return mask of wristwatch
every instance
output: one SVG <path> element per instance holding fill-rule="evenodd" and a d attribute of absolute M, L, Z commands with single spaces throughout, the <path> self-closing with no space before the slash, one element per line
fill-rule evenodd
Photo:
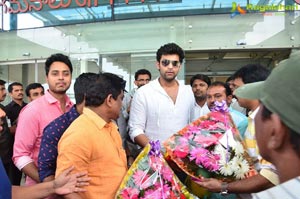
<path fill-rule="evenodd" d="M 222 182 L 221 187 L 220 195 L 224 196 L 228 194 L 228 183 L 226 182 Z"/>

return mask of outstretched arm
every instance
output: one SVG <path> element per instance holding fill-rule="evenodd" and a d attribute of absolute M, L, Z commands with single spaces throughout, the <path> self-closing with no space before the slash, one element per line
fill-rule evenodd
<path fill-rule="evenodd" d="M 12 189 L 12 199 L 35 199 L 44 198 L 50 196 L 51 194 L 55 194 L 64 195 L 72 193 L 81 192 L 85 191 L 85 189 L 81 186 L 86 186 L 90 183 L 87 182 L 90 180 L 87 176 L 87 172 L 82 172 L 74 174 L 70 174 L 74 167 L 70 167 L 58 176 L 55 180 L 48 182 L 41 183 L 31 186 L 13 186 Z"/>
<path fill-rule="evenodd" d="M 275 185 L 271 183 L 271 182 L 261 175 L 259 174 L 258 174 L 242 180 L 239 180 L 228 183 L 227 188 L 228 192 L 231 193 L 255 193 L 269 188 Z M 207 189 L 212 192 L 221 192 L 222 188 L 222 181 L 215 179 L 212 178 L 208 179 L 204 179 L 200 182 L 201 181 L 196 181 L 199 185 Z"/>

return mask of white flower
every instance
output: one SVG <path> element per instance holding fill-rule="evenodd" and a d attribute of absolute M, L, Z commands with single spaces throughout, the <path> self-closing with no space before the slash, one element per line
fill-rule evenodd
<path fill-rule="evenodd" d="M 233 167 L 231 163 L 232 162 L 225 162 L 227 161 L 223 162 L 223 163 L 224 164 L 220 163 L 220 173 L 225 176 L 229 176 L 233 175 Z"/>
<path fill-rule="evenodd" d="M 234 176 L 238 179 L 242 179 L 246 176 L 245 175 L 249 170 L 249 165 L 247 161 L 243 158 L 244 150 L 244 149 L 243 145 L 239 142 L 235 142 L 235 144 L 232 150 L 233 151 L 228 151 L 220 144 L 216 145 L 214 149 L 215 153 L 220 155 L 220 160 L 217 162 L 219 162 L 220 170 L 219 168 L 220 174 L 221 174 L 225 176 Z M 232 154 L 234 150 L 234 157 L 232 157 Z"/>
<path fill-rule="evenodd" d="M 245 177 L 245 175 L 249 170 L 250 168 L 248 163 L 244 158 L 240 164 L 240 171 L 243 173 L 243 177 L 241 179 Z"/>
<path fill-rule="evenodd" d="M 243 145 L 239 142 L 236 142 L 234 150 L 235 151 L 235 155 L 240 155 L 244 154 L 244 149 Z"/>
<path fill-rule="evenodd" d="M 247 161 L 240 156 L 237 156 L 232 159 L 233 168 L 235 168 L 234 171 L 234 175 L 237 179 L 241 179 L 245 178 L 245 174 L 249 171 L 249 165 Z"/>

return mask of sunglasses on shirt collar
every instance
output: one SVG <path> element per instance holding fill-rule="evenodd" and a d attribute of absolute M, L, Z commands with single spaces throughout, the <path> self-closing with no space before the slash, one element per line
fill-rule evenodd
<path fill-rule="evenodd" d="M 124 80 L 120 82 L 120 83 L 122 87 L 123 91 L 127 93 L 127 90 L 125 89 L 126 85 L 126 81 Z"/>
<path fill-rule="evenodd" d="M 165 67 L 169 66 L 170 62 L 171 63 L 173 67 L 179 67 L 181 63 L 178 61 L 176 61 L 164 59 L 161 61 L 161 64 Z"/>

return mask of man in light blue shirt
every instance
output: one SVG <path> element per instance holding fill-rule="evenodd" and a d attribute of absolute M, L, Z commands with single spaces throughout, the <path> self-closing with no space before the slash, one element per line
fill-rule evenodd
<path fill-rule="evenodd" d="M 231 103 L 232 97 L 232 92 L 228 85 L 226 83 L 217 81 L 211 84 L 208 88 L 207 93 L 207 103 L 210 110 L 214 107 L 214 102 L 217 101 L 221 102 L 222 100 L 226 100 L 228 107 Z M 240 133 L 241 137 L 243 137 L 248 125 L 248 120 L 246 116 L 239 112 L 229 107 L 229 111 L 232 118 Z"/>

